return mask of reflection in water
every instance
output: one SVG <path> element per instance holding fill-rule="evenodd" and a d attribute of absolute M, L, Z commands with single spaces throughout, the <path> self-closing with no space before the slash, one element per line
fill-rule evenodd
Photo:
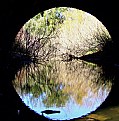
<path fill-rule="evenodd" d="M 53 60 L 48 62 L 40 64 L 32 64 L 23 68 L 17 74 L 14 81 L 13 80 L 13 85 L 19 95 L 25 104 L 31 108 L 33 110 L 39 114 L 54 120 L 58 119 L 59 120 L 63 120 L 77 118 L 96 110 L 105 100 L 109 93 L 112 85 L 111 80 L 105 78 L 103 72 L 102 67 L 98 66 L 98 65 L 79 60 L 74 60 L 69 62 L 57 61 L 53 61 Z"/>

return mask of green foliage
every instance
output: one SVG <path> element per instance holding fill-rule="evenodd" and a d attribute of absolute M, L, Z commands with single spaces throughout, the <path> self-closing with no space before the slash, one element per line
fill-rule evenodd
<path fill-rule="evenodd" d="M 33 96 L 32 95 L 32 100 L 39 97 L 40 95 L 41 97 L 44 93 L 46 95 L 43 98 L 43 103 L 44 103 L 46 107 L 54 106 L 54 105 L 58 107 L 63 106 L 64 106 L 67 101 L 69 97 L 67 93 L 64 93 L 61 87 L 63 87 L 63 85 L 55 80 L 56 76 L 52 78 L 51 75 L 52 69 L 53 69 L 50 63 L 49 63 L 45 65 L 37 65 L 37 66 L 35 69 L 33 65 L 29 67 L 19 74 L 23 76 L 20 76 L 17 81 L 18 85 L 19 85 L 19 80 L 22 80 L 22 81 L 27 80 L 22 84 L 22 87 L 20 84 L 20 89 L 23 94 L 32 94 Z M 15 83 L 13 84 L 17 86 L 17 84 Z M 22 77 L 26 77 L 24 78 Z M 21 79 L 23 78 L 23 80 Z M 22 74 L 23 72 L 23 75 Z"/>
<path fill-rule="evenodd" d="M 63 23 L 63 22 L 65 18 L 62 13 L 63 12 L 67 10 L 67 8 L 63 7 L 58 7 L 60 8 L 55 8 L 44 11 L 43 16 L 43 18 L 40 13 L 31 19 L 25 24 L 23 28 L 28 31 L 31 35 L 35 36 L 39 36 L 41 38 L 49 36 L 58 28 L 61 23 Z"/>
<path fill-rule="evenodd" d="M 18 45 L 21 45 L 18 47 L 17 45 L 17 48 L 24 48 L 25 52 L 22 54 L 26 53 L 32 59 L 30 60 L 37 61 L 35 60 L 43 61 L 47 60 L 54 55 L 56 51 L 56 47 L 55 46 L 51 44 L 51 40 L 54 38 L 58 37 L 59 29 L 64 21 L 65 20 L 65 16 L 62 14 L 69 9 L 65 7 L 64 7 L 60 7 L 58 8 L 54 8 L 44 11 L 42 15 L 40 13 L 28 21 L 22 28 L 18 34 L 16 38 L 15 48 L 17 44 Z"/>
<path fill-rule="evenodd" d="M 55 107 L 65 106 L 65 105 L 69 98 L 69 95 L 65 93 L 60 89 L 60 85 L 56 85 L 51 88 L 51 93 L 47 94 L 49 93 L 46 93 L 46 97 L 43 99 L 43 103 L 44 103 L 46 107 L 57 106 Z"/>

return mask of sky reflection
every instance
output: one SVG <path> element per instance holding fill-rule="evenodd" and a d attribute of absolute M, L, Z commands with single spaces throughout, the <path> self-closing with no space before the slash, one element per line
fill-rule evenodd
<path fill-rule="evenodd" d="M 70 98 L 67 102 L 65 106 L 63 107 L 58 107 L 54 106 L 47 108 L 46 107 L 42 101 L 43 95 L 42 95 L 35 99 L 34 98 L 32 103 L 33 94 L 32 96 L 32 94 L 28 94 L 26 95 L 20 96 L 22 100 L 23 100 L 25 104 L 29 106 L 32 110 L 36 111 L 38 114 L 42 115 L 42 114 L 41 112 L 45 110 L 51 110 L 60 111 L 60 113 L 50 114 L 46 115 L 48 114 L 43 114 L 46 117 L 54 120 L 60 120 L 71 119 L 75 118 L 80 117 L 89 113 L 96 110 L 101 104 L 105 99 L 108 95 L 110 93 L 105 90 L 104 92 L 101 88 L 98 93 L 98 96 L 97 97 L 93 97 L 94 94 L 93 93 L 89 91 L 88 94 L 88 96 L 83 99 L 83 104 L 81 105 L 77 104 L 75 100 L 71 97 Z M 102 93 L 103 94 L 103 98 L 99 98 L 101 97 L 100 96 L 102 97 Z"/>
<path fill-rule="evenodd" d="M 91 64 L 83 61 L 73 61 L 69 63 L 65 62 L 59 62 L 54 61 L 52 68 L 50 67 L 51 71 L 48 71 L 48 67 L 46 63 L 46 65 L 41 65 L 37 66 L 37 70 L 33 71 L 33 69 L 31 65 L 30 69 L 23 68 L 20 74 L 19 71 L 17 76 L 16 74 L 16 78 L 13 82 L 14 87 L 24 103 L 31 109 L 38 113 L 38 114 L 43 115 L 48 118 L 50 119 L 57 120 L 66 120 L 80 117 L 86 115 L 91 112 L 94 111 L 104 102 L 108 95 L 111 90 L 111 86 L 112 86 L 111 80 L 105 78 L 103 74 L 102 68 L 95 64 Z M 48 114 L 43 113 L 43 114 L 40 112 L 47 110 L 60 111 L 60 113 Z M 35 75 L 35 78 L 32 77 Z M 25 76 L 27 75 L 28 77 Z"/>

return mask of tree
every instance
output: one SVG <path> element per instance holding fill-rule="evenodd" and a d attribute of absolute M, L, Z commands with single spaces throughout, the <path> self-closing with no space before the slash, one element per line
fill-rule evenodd
<path fill-rule="evenodd" d="M 67 10 L 67 8 L 63 7 L 59 8 L 55 8 L 44 11 L 43 15 L 42 17 L 41 13 L 40 13 L 28 21 L 22 28 L 19 32 L 16 37 L 16 41 L 15 46 L 18 45 L 26 50 L 25 53 L 30 56 L 33 60 L 37 60 L 35 59 L 42 61 L 46 60 L 50 57 L 48 56 L 52 56 L 57 48 L 53 45 L 51 45 L 51 40 L 52 38 L 56 38 L 58 35 L 58 30 L 65 19 L 65 18 L 62 13 L 63 12 Z M 18 49 L 17 47 L 17 49 L 16 52 Z"/>

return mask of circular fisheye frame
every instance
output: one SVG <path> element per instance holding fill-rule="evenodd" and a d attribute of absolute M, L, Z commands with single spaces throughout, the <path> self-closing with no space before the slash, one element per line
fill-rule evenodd
<path fill-rule="evenodd" d="M 57 7 L 42 12 L 35 16 L 26 23 L 24 25 L 17 34 L 15 43 L 17 47 L 17 53 L 20 47 L 24 49 L 18 54 L 27 55 L 32 59 L 30 64 L 25 66 L 20 70 L 17 73 L 14 80 L 12 82 L 15 89 L 18 94 L 24 103 L 30 108 L 40 115 L 47 117 L 48 119 L 59 120 L 65 120 L 77 118 L 84 116 L 91 112 L 96 110 L 105 100 L 109 94 L 112 86 L 111 79 L 109 80 L 105 75 L 102 68 L 96 64 L 90 63 L 79 59 L 82 56 L 95 53 L 103 50 L 103 48 L 108 41 L 111 41 L 111 37 L 108 31 L 104 25 L 95 17 L 88 13 L 74 8 L 64 7 Z"/>

